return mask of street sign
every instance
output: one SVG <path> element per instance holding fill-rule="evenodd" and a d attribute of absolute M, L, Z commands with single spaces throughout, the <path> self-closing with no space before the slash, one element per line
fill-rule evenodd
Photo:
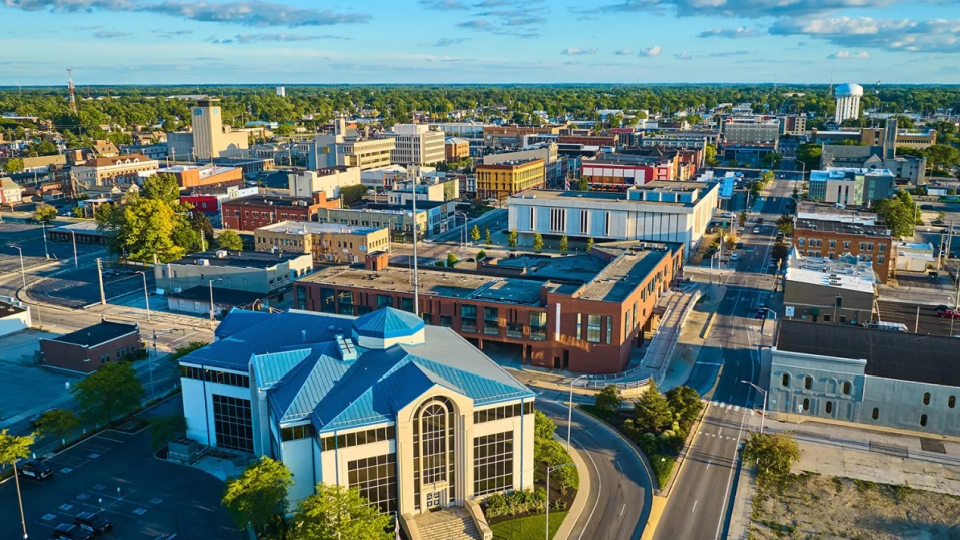
<path fill-rule="evenodd" d="M 784 313 L 786 317 L 793 317 L 795 314 L 795 307 L 793 306 L 785 306 L 785 313 Z"/>

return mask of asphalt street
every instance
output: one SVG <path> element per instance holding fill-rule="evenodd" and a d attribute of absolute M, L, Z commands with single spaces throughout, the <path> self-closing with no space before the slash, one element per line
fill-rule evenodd
<path fill-rule="evenodd" d="M 652 480 L 648 471 L 634 448 L 610 428 L 579 411 L 574 410 L 571 431 L 572 445 L 580 450 L 587 465 L 588 471 L 579 471 L 580 475 L 589 474 L 596 497 L 588 499 L 587 503 L 568 539 L 573 540 L 639 540 L 649 516 L 652 497 Z M 540 399 L 536 407 L 557 422 L 557 433 L 565 437 L 567 428 L 567 407 L 561 403 Z"/>

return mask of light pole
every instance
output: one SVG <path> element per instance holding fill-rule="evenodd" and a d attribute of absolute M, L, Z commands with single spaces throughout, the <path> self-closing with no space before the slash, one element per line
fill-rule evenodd
<path fill-rule="evenodd" d="M 762 309 L 768 312 L 772 315 L 773 319 L 776 320 L 776 312 L 769 308 L 766 307 L 762 308 Z M 760 332 L 762 336 L 764 331 L 765 325 L 767 318 L 764 316 L 762 320 Z"/>
<path fill-rule="evenodd" d="M 570 382 L 569 398 L 568 407 L 568 417 L 567 443 L 566 445 L 567 451 L 569 454 L 570 448 L 571 433 L 572 415 L 572 405 L 573 387 L 576 382 L 581 379 L 586 378 L 586 375 L 581 375 Z"/>
<path fill-rule="evenodd" d="M 215 318 L 214 316 L 215 306 L 214 308 L 213 290 L 212 283 L 216 281 L 223 281 L 219 278 L 209 280 L 210 307 L 209 313 L 211 324 L 212 324 Z"/>
<path fill-rule="evenodd" d="M 28 540 L 28 535 L 26 527 L 24 512 L 23 511 L 22 500 L 19 483 L 19 475 L 17 471 L 17 458 L 13 458 L 13 475 L 15 479 L 16 489 L 18 497 L 18 502 L 21 515 L 21 520 L 23 531 L 23 536 L 24 540 Z"/>
<path fill-rule="evenodd" d="M 74 253 L 75 267 L 79 266 L 78 265 L 78 261 L 76 244 L 75 231 L 71 230 L 72 237 L 73 251 Z"/>
<path fill-rule="evenodd" d="M 147 316 L 148 321 L 151 321 L 151 316 L 149 302 L 147 283 L 145 274 L 144 270 L 135 272 L 141 274 L 143 278 L 144 292 L 145 301 Z"/>
<path fill-rule="evenodd" d="M 24 265 L 22 252 L 22 248 L 18 246 L 14 245 L 13 247 L 18 250 L 19 254 L 20 262 L 21 269 L 22 283 L 24 289 L 26 288 L 25 275 Z"/>
<path fill-rule="evenodd" d="M 47 240 L 45 226 L 45 222 L 41 221 L 42 230 L 44 245 L 45 254 L 45 258 L 48 259 L 50 258 L 47 244 Z"/>
<path fill-rule="evenodd" d="M 576 467 L 576 464 L 572 462 L 568 462 L 549 467 L 547 467 L 546 496 L 546 517 L 545 536 L 545 540 L 550 540 L 549 531 L 549 499 L 550 493 L 549 489 L 550 475 L 552 471 L 565 467 L 570 466 Z"/>
<path fill-rule="evenodd" d="M 752 387 L 757 391 L 763 393 L 764 398 L 762 411 L 760 432 L 761 436 L 763 433 L 766 414 L 767 408 L 767 396 L 768 392 L 764 390 L 755 384 L 748 381 L 742 380 L 741 383 L 746 384 Z"/>

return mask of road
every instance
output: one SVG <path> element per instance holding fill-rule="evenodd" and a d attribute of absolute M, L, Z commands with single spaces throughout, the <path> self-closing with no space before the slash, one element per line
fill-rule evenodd
<path fill-rule="evenodd" d="M 579 471 L 580 475 L 589 474 L 596 497 L 590 497 L 568 539 L 573 540 L 639 540 L 649 516 L 652 498 L 651 477 L 634 448 L 611 429 L 581 412 L 574 410 L 571 428 L 572 444 L 580 450 L 589 471 Z M 567 424 L 567 406 L 540 398 L 537 408 L 556 421 L 559 434 L 565 436 Z"/>
<path fill-rule="evenodd" d="M 716 405 L 709 406 L 690 448 L 688 457 L 677 477 L 654 538 L 658 540 L 716 540 L 725 537 L 726 520 L 736 467 L 738 446 L 744 436 L 744 427 L 751 415 L 749 407 L 753 400 L 753 388 L 741 381 L 758 382 L 759 370 L 758 346 L 761 341 L 761 320 L 754 318 L 760 301 L 770 306 L 775 277 L 768 267 L 776 230 L 773 222 L 783 213 L 792 190 L 792 182 L 783 180 L 773 182 L 767 198 L 753 206 L 756 213 L 747 224 L 743 238 L 744 246 L 738 261 L 728 264 L 733 271 L 719 278 L 726 288 L 712 331 L 701 352 L 688 383 Z M 755 221 L 757 216 L 765 219 L 762 225 Z M 755 225 L 759 227 L 759 233 L 753 233 Z"/>

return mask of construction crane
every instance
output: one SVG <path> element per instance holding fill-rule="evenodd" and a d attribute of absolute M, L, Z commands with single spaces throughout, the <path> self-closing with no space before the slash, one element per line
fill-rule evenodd
<path fill-rule="evenodd" d="M 73 113 L 77 113 L 77 109 L 75 93 L 75 86 L 72 77 L 72 69 L 67 68 L 68 76 L 68 87 L 70 108 Z"/>

